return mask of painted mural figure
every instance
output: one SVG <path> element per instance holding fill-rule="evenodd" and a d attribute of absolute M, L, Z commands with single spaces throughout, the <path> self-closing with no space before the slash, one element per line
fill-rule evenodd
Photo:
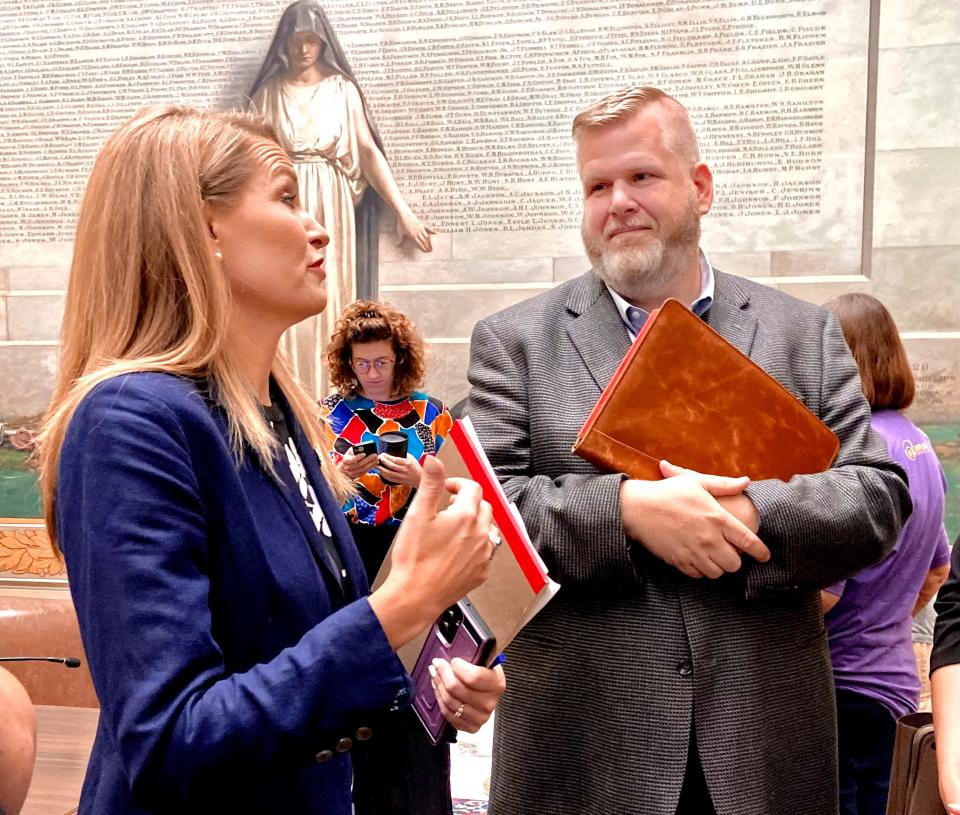
<path fill-rule="evenodd" d="M 298 0 L 284 11 L 266 57 L 250 91 L 251 105 L 274 126 L 297 171 L 301 204 L 323 225 L 331 237 L 327 252 L 328 305 L 324 314 L 292 327 L 285 336 L 285 352 L 305 387 L 319 398 L 325 395 L 326 384 L 321 365 L 324 345 L 339 311 L 357 297 L 376 297 L 379 209 L 381 196 L 396 213 L 399 235 L 411 238 L 423 252 L 431 251 L 431 229 L 423 224 L 404 199 L 384 155 L 382 144 L 363 94 L 323 9 L 314 0 Z"/>

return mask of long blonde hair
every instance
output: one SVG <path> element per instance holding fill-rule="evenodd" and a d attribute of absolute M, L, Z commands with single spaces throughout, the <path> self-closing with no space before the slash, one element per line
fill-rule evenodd
<path fill-rule="evenodd" d="M 249 146 L 258 139 L 277 140 L 273 129 L 251 114 L 206 112 L 166 105 L 141 110 L 110 137 L 95 162 L 80 210 L 62 328 L 58 379 L 39 440 L 41 484 L 47 529 L 55 545 L 55 498 L 60 452 L 69 423 L 80 402 L 99 383 L 125 373 L 154 371 L 207 379 L 212 397 L 226 412 L 231 446 L 237 456 L 249 445 L 270 472 L 277 442 L 267 424 L 254 393 L 230 355 L 225 341 L 231 308 L 231 291 L 207 240 L 204 201 L 233 202 L 255 170 Z M 315 402 L 303 391 L 278 353 L 271 371 L 313 447 L 320 449 L 325 444 Z M 340 501 L 350 493 L 349 481 L 321 454 L 323 473 Z"/>

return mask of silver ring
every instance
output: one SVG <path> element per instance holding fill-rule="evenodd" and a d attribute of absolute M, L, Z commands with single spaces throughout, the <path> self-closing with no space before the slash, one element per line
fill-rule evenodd
<path fill-rule="evenodd" d="M 458 708 L 454 713 L 454 717 L 458 719 L 462 717 L 464 710 L 464 705 L 460 704 Z"/>
<path fill-rule="evenodd" d="M 502 543 L 502 539 L 500 534 L 496 527 L 491 526 L 488 533 L 488 540 L 492 545 L 490 556 L 491 560 Z"/>

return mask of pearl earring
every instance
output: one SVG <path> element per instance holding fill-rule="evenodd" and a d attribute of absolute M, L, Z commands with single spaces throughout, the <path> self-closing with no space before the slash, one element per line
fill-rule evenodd
<path fill-rule="evenodd" d="M 214 253 L 215 257 L 218 261 L 222 261 L 223 258 L 222 253 L 218 248 Z"/>

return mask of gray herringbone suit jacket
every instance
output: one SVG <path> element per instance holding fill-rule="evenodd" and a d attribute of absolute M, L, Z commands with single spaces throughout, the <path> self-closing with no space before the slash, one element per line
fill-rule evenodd
<path fill-rule="evenodd" d="M 825 474 L 752 484 L 748 492 L 762 516 L 760 535 L 773 553 L 769 564 L 746 560 L 740 573 L 715 580 L 691 580 L 624 538 L 618 503 L 619 474 L 602 474 L 569 452 L 576 433 L 630 345 L 614 301 L 592 272 L 477 323 L 473 336 L 469 377 L 473 387 L 468 408 L 483 444 L 554 577 L 563 585 L 559 594 L 508 649 L 508 689 L 497 711 L 490 815 L 618 815 L 628 813 L 670 814 L 676 810 L 692 726 L 715 807 L 720 815 L 832 815 L 838 810 L 834 690 L 818 589 L 878 560 L 891 546 L 911 506 L 901 471 L 887 459 L 883 443 L 872 433 L 855 366 L 835 320 L 823 310 L 757 284 L 718 272 L 708 322 L 797 396 L 838 434 L 842 445 L 835 467 Z"/>

